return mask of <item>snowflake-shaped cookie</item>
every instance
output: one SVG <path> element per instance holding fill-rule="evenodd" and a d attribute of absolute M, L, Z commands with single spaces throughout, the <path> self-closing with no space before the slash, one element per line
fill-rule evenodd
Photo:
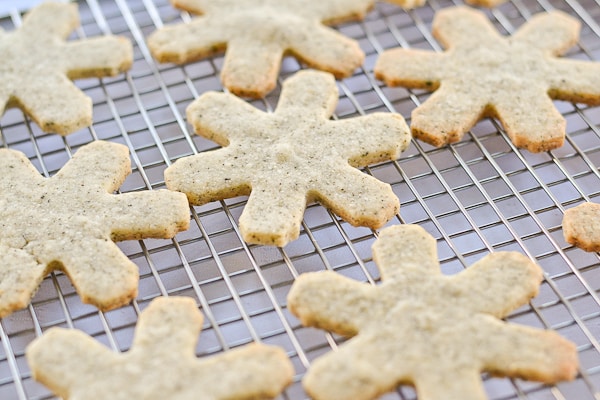
<path fill-rule="evenodd" d="M 294 283 L 288 297 L 288 306 L 304 325 L 317 327 L 353 337 L 335 352 L 328 353 L 313 362 L 303 380 L 304 387 L 314 399 L 371 399 L 404 383 L 414 384 L 419 400 L 434 399 L 486 399 L 479 372 L 538 380 L 549 383 L 574 378 L 578 364 L 575 346 L 554 332 L 505 323 L 499 320 L 537 294 L 542 275 L 541 269 L 526 257 L 516 252 L 501 252 L 488 255 L 461 273 L 451 276 L 441 275 L 438 264 L 435 239 L 417 225 L 401 225 L 383 229 L 373 248 L 373 258 L 380 270 L 383 281 L 379 287 L 357 282 L 330 271 L 303 274 Z"/>
<path fill-rule="evenodd" d="M 79 25 L 79 18 L 76 4 L 54 3 L 46 2 L 36 7 L 25 16 L 21 27 L 10 33 L 0 30 L 0 116 L 4 111 L 5 107 L 18 106 L 37 123 L 43 131 L 67 135 L 92 123 L 92 101 L 69 80 L 71 79 L 112 76 L 129 69 L 132 63 L 132 46 L 128 39 L 111 36 L 65 42 L 70 32 Z"/>
<path fill-rule="evenodd" d="M 565 211 L 562 223 L 563 233 L 566 241 L 586 251 L 592 252 L 596 252 L 600 251 L 600 204 L 586 202 Z"/>
<path fill-rule="evenodd" d="M 340 78 L 349 76 L 363 62 L 364 54 L 357 42 L 324 25 L 361 19 L 373 4 L 373 0 L 263 0 L 258 2 L 245 0 L 172 0 L 173 6 L 201 15 L 189 23 L 167 26 L 148 36 L 148 45 L 154 56 L 160 62 L 184 63 L 194 61 L 226 50 L 221 76 L 224 86 L 234 94 L 251 97 L 262 97 L 275 87 L 282 58 L 285 54 L 291 54 L 309 66 L 332 73 Z"/>
<path fill-rule="evenodd" d="M 577 20 L 559 11 L 535 15 L 511 37 L 502 37 L 482 12 L 464 7 L 453 7 L 438 11 L 433 22 L 433 34 L 447 50 L 443 53 L 414 49 L 394 49 L 386 51 L 380 56 L 375 67 L 375 75 L 390 85 L 435 90 L 434 94 L 412 112 L 411 127 L 413 135 L 436 146 L 458 141 L 480 119 L 487 116 L 497 117 L 514 144 L 534 152 L 546 151 L 563 145 L 567 123 L 554 106 L 552 99 L 593 104 L 600 104 L 600 63 L 557 58 L 578 41 L 580 24 Z"/>
<path fill-rule="evenodd" d="M 177 160 L 165 173 L 165 181 L 168 188 L 186 193 L 191 204 L 199 205 L 212 201 L 243 195 L 251 195 L 238 222 L 246 242 L 282 246 L 298 237 L 306 203 L 315 199 L 353 225 L 379 228 L 398 212 L 399 203 L 390 186 L 354 168 L 372 163 L 395 159 L 409 143 L 410 134 L 402 116 L 390 113 L 377 113 L 361 117 L 336 121 L 329 120 L 337 104 L 338 94 L 335 80 L 330 74 L 314 71 L 302 71 L 285 81 L 276 112 L 264 113 L 231 94 L 212 92 L 205 93 L 188 107 L 187 116 L 197 133 L 226 147 Z"/>
<path fill-rule="evenodd" d="M 189 209 L 185 195 L 165 190 L 135 192 L 117 195 L 113 194 L 131 171 L 127 146 L 98 140 L 79 149 L 71 160 L 53 178 L 43 178 L 22 153 L 4 148 L 0 152 L 0 318 L 27 305 L 45 275 L 54 270 L 62 270 L 68 275 L 83 301 L 105 310 L 125 304 L 137 295 L 138 272 L 136 265 L 125 256 L 113 241 L 148 238 L 169 238 L 189 226 Z"/>
<path fill-rule="evenodd" d="M 27 347 L 26 354 L 34 378 L 47 386 L 57 395 L 65 399 L 142 399 L 149 400 L 178 399 L 199 399 L 222 400 L 263 399 L 276 397 L 291 382 L 294 372 L 291 363 L 281 348 L 259 344 L 252 344 L 228 351 L 220 355 L 200 359 L 195 356 L 195 344 L 202 327 L 203 318 L 192 299 L 184 297 L 156 298 L 140 315 L 131 350 L 121 354 L 111 351 L 80 331 L 53 327 Z"/>

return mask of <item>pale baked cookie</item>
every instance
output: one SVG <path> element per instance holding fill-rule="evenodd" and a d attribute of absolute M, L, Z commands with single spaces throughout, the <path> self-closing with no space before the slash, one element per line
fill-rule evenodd
<path fill-rule="evenodd" d="M 45 385 L 63 399 L 97 399 L 128 400 L 132 399 L 157 400 L 169 399 L 178 400 L 191 399 L 231 400 L 272 398 L 280 394 L 293 378 L 293 367 L 284 351 L 278 347 L 259 344 L 250 344 L 209 358 L 196 358 L 195 345 L 202 327 L 203 318 L 193 299 L 184 297 L 156 298 L 140 315 L 131 349 L 123 354 L 111 351 L 92 338 L 80 331 L 53 327 L 31 343 L 26 350 L 26 356 L 34 378 Z"/>
<path fill-rule="evenodd" d="M 373 258 L 381 272 L 382 283 L 377 286 L 357 282 L 330 271 L 303 274 L 294 283 L 288 296 L 288 308 L 307 326 L 312 326 L 352 337 L 336 351 L 325 354 L 313 362 L 303 380 L 304 387 L 314 399 L 372 399 L 402 384 L 414 384 L 419 399 L 486 399 L 479 372 L 485 371 L 498 375 L 530 379 L 550 383 L 575 377 L 578 365 L 576 346 L 554 332 L 505 323 L 501 319 L 536 295 L 542 278 L 542 270 L 526 257 L 516 252 L 501 252 L 490 254 L 462 272 L 452 276 L 440 274 L 435 239 L 418 225 L 401 225 L 384 229 L 373 246 Z"/>
<path fill-rule="evenodd" d="M 465 0 L 465 3 L 475 6 L 492 8 L 500 5 L 506 2 L 508 0 Z"/>
<path fill-rule="evenodd" d="M 363 62 L 364 54 L 358 43 L 325 25 L 362 19 L 366 13 L 373 5 L 374 0 L 263 0 L 259 2 L 244 0 L 172 0 L 173 6 L 200 15 L 189 23 L 163 27 L 148 37 L 148 45 L 154 57 L 161 62 L 187 63 L 226 51 L 221 77 L 224 86 L 234 94 L 250 97 L 263 97 L 275 87 L 282 58 L 286 53 L 292 55 L 311 67 L 329 72 L 340 78 L 350 76 Z"/>
<path fill-rule="evenodd" d="M 416 8 L 424 5 L 426 1 L 427 0 L 385 0 L 386 2 L 394 4 L 401 7 L 406 10 Z"/>
<path fill-rule="evenodd" d="M 112 309 L 127 303 L 137 295 L 138 271 L 136 265 L 127 258 L 113 241 L 149 238 L 171 238 L 179 231 L 187 229 L 189 225 L 189 209 L 185 195 L 165 190 L 135 192 L 117 195 L 113 193 L 131 172 L 127 146 L 97 140 L 79 149 L 70 161 L 53 178 L 44 178 L 21 152 L 0 148 L 0 318 L 27 306 L 44 276 L 54 270 L 62 270 L 69 276 L 83 302 L 92 304 L 103 310 Z"/>
<path fill-rule="evenodd" d="M 250 195 L 239 221 L 239 226 L 245 241 L 252 243 L 282 246 L 298 237 L 306 203 L 316 200 L 353 225 L 379 228 L 398 212 L 399 201 L 389 185 L 354 168 L 387 160 L 394 160 L 409 143 L 410 135 L 403 118 L 399 114 L 381 113 L 337 121 L 329 120 L 337 104 L 338 92 L 333 75 L 315 71 L 301 71 L 284 82 L 281 97 L 274 113 L 264 113 L 231 94 L 206 92 L 187 108 L 187 117 L 197 133 L 220 144 L 223 148 L 179 159 L 164 172 L 167 188 L 186 193 L 191 204 L 199 205 L 213 201 L 243 195 Z"/>
<path fill-rule="evenodd" d="M 115 36 L 107 36 L 66 42 L 65 40 L 79 24 L 79 17 L 76 4 L 57 3 L 45 2 L 33 9 L 24 17 L 22 26 L 11 33 L 0 30 L 0 117 L 6 107 L 19 107 L 37 123 L 43 131 L 65 135 L 92 124 L 92 100 L 73 84 L 70 79 L 113 76 L 130 68 L 133 56 L 132 45 L 128 39 Z"/>
<path fill-rule="evenodd" d="M 596 252 L 600 251 L 600 204 L 591 203 L 587 202 L 571 208 L 565 211 L 562 222 L 563 234 L 566 241 L 571 244 L 589 252 Z"/>
<path fill-rule="evenodd" d="M 536 14 L 511 37 L 502 37 L 482 12 L 465 7 L 450 7 L 437 12 L 433 22 L 433 34 L 447 51 L 440 53 L 416 49 L 394 49 L 386 51 L 379 57 L 375 67 L 375 76 L 390 85 L 435 90 L 431 97 L 412 112 L 411 129 L 414 136 L 436 146 L 458 141 L 480 119 L 488 116 L 497 117 L 501 122 L 507 134 L 516 146 L 536 153 L 563 146 L 566 128 L 566 121 L 555 108 L 552 98 L 595 105 L 600 103 L 600 63 L 557 58 L 578 41 L 580 22 L 560 11 Z"/>

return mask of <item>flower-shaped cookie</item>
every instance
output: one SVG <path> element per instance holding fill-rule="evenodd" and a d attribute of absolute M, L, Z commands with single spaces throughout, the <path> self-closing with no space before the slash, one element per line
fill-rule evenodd
<path fill-rule="evenodd" d="M 53 328 L 31 343 L 26 350 L 26 356 L 34 378 L 47 386 L 57 395 L 65 399 L 95 399 L 128 400 L 133 399 L 158 400 L 209 399 L 214 400 L 249 399 L 263 399 L 276 397 L 291 381 L 294 373 L 291 363 L 281 348 L 259 344 L 252 344 L 208 358 L 197 358 L 194 352 L 197 339 L 202 327 L 203 318 L 192 299 L 183 297 L 156 298 L 140 315 L 131 349 L 123 354 L 112 352 L 81 331 Z"/>
<path fill-rule="evenodd" d="M 113 194 L 131 171 L 127 147 L 119 144 L 97 141 L 79 149 L 71 160 L 53 178 L 43 178 L 22 153 L 4 148 L 0 152 L 0 318 L 26 306 L 43 278 L 52 270 L 62 270 L 67 274 L 84 302 L 93 304 L 103 310 L 115 308 L 128 302 L 137 295 L 138 271 L 136 265 L 123 254 L 113 240 L 172 237 L 179 231 L 187 229 L 189 224 L 189 209 L 185 195 L 165 190 L 135 192 L 117 195 Z"/>
<path fill-rule="evenodd" d="M 239 222 L 241 232 L 246 242 L 282 246 L 298 237 L 307 201 L 318 201 L 353 225 L 379 228 L 397 213 L 400 205 L 390 186 L 354 168 L 396 158 L 409 143 L 410 135 L 402 116 L 390 113 L 377 113 L 361 117 L 336 121 L 329 120 L 337 104 L 338 94 L 335 80 L 330 74 L 314 71 L 301 71 L 285 82 L 276 111 L 272 113 L 262 112 L 231 94 L 207 92 L 190 105 L 187 110 L 188 121 L 195 127 L 195 132 L 227 147 L 179 159 L 165 171 L 165 181 L 168 188 L 186 193 L 191 204 L 199 205 L 212 201 L 243 195 L 250 195 Z"/>
<path fill-rule="evenodd" d="M 552 99 L 593 104 L 600 104 L 600 63 L 557 58 L 578 41 L 580 25 L 577 20 L 559 11 L 537 14 L 510 37 L 502 37 L 482 12 L 465 7 L 453 7 L 438 11 L 433 22 L 433 34 L 448 51 L 437 53 L 415 49 L 394 49 L 386 51 L 380 56 L 375 67 L 375 75 L 389 85 L 435 90 L 434 94 L 412 112 L 411 127 L 413 135 L 436 146 L 458 141 L 480 119 L 487 116 L 497 117 L 514 144 L 534 152 L 546 151 L 563 145 L 567 123 L 554 106 Z"/>
<path fill-rule="evenodd" d="M 173 6 L 201 15 L 189 23 L 167 26 L 148 36 L 148 44 L 155 58 L 161 62 L 187 63 L 227 50 L 221 76 L 224 86 L 234 94 L 251 97 L 262 97 L 275 87 L 282 58 L 285 54 L 291 54 L 311 67 L 333 73 L 337 77 L 348 77 L 363 62 L 364 54 L 357 42 L 324 25 L 362 19 L 373 4 L 373 0 L 263 0 L 259 2 L 244 0 L 172 0 Z"/>
<path fill-rule="evenodd" d="M 52 3 L 42 3 L 25 16 L 21 27 L 10 33 L 0 30 L 0 117 L 6 107 L 18 106 L 37 123 L 43 131 L 65 135 L 92 124 L 92 101 L 69 80 L 71 79 L 112 76 L 129 69 L 132 63 L 133 53 L 130 40 L 120 37 L 110 36 L 65 42 L 65 38 L 79 25 L 79 18 L 76 4 Z"/>
<path fill-rule="evenodd" d="M 357 282 L 330 271 L 303 274 L 294 283 L 288 297 L 288 306 L 304 325 L 317 327 L 353 337 L 336 351 L 326 354 L 314 361 L 303 380 L 304 387 L 314 399 L 371 399 L 404 383 L 414 384 L 419 400 L 446 399 L 486 399 L 479 372 L 538 380 L 549 383 L 574 378 L 578 364 L 575 346 L 554 332 L 505 323 L 499 320 L 537 294 L 542 275 L 541 269 L 526 257 L 516 252 L 501 252 L 488 255 L 464 271 L 450 277 L 440 274 L 435 240 L 417 225 L 401 225 L 383 229 L 373 248 L 373 259 L 380 269 L 383 282 L 378 287 Z"/>
<path fill-rule="evenodd" d="M 596 252 L 600 251 L 600 204 L 587 202 L 571 208 L 565 211 L 562 223 L 563 234 L 567 242 L 589 252 Z"/>

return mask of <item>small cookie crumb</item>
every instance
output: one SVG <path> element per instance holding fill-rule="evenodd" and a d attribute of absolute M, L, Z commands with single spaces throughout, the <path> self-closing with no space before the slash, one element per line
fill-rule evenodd
<path fill-rule="evenodd" d="M 587 202 L 571 208 L 565 211 L 562 222 L 563 234 L 566 241 L 571 244 L 589 252 L 600 252 L 600 204 L 591 203 Z"/>

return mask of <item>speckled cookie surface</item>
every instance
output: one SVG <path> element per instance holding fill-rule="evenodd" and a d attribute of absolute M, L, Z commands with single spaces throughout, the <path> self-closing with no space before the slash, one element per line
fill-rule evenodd
<path fill-rule="evenodd" d="M 568 209 L 565 211 L 562 223 L 563 233 L 566 241 L 586 251 L 592 252 L 596 252 L 600 251 L 600 204 L 592 203 L 587 202 Z"/>
<path fill-rule="evenodd" d="M 246 242 L 282 246 L 298 237 L 306 203 L 316 200 L 353 225 L 379 228 L 398 212 L 399 201 L 389 185 L 354 168 L 396 158 L 409 143 L 410 135 L 402 116 L 390 113 L 381 113 L 335 121 L 329 119 L 337 105 L 338 93 L 334 78 L 329 74 L 316 71 L 301 71 L 286 81 L 276 110 L 272 113 L 264 113 L 231 94 L 211 92 L 205 93 L 188 107 L 187 116 L 197 133 L 220 144 L 223 148 L 179 159 L 164 172 L 167 188 L 186 193 L 191 204 L 199 205 L 212 201 L 244 195 L 250 195 L 239 221 L 241 232 Z"/>
<path fill-rule="evenodd" d="M 27 306 L 43 277 L 53 270 L 62 270 L 68 275 L 83 301 L 105 310 L 124 305 L 137 295 L 138 268 L 122 253 L 113 240 L 152 238 L 169 238 L 189 226 L 189 209 L 185 195 L 165 190 L 135 192 L 117 195 L 113 194 L 131 172 L 128 148 L 119 144 L 97 141 L 78 149 L 72 159 L 52 178 L 44 178 L 21 152 L 0 148 L 0 292 L 0 318 Z"/>
<path fill-rule="evenodd" d="M 435 239 L 417 225 L 401 225 L 383 229 L 373 247 L 373 258 L 381 272 L 382 284 L 375 286 L 358 282 L 329 271 L 302 274 L 294 283 L 288 297 L 288 308 L 304 325 L 317 327 L 352 337 L 334 352 L 327 353 L 313 362 L 303 380 L 304 387 L 313 399 L 373 399 L 402 383 L 415 385 L 419 400 L 446 399 L 486 399 L 479 372 L 537 380 L 548 383 L 575 378 L 578 364 L 576 346 L 554 332 L 506 323 L 501 319 L 536 295 L 542 278 L 542 270 L 526 257 L 516 252 L 502 252 L 490 254 L 457 275 L 447 276 L 440 274 Z"/>
<path fill-rule="evenodd" d="M 132 63 L 133 53 L 131 43 L 125 37 L 109 36 L 78 40 L 64 41 L 79 24 L 79 18 L 76 4 L 56 3 L 43 3 L 32 10 L 24 17 L 22 26 L 12 32 L 0 31 L 0 116 L 6 107 L 19 107 L 37 123 L 43 131 L 65 135 L 92 124 L 92 100 L 73 84 L 70 79 L 112 76 L 129 69 Z"/>
<path fill-rule="evenodd" d="M 458 141 L 479 119 L 489 116 L 498 118 L 507 134 L 515 145 L 533 152 L 547 151 L 563 145 L 567 123 L 554 106 L 552 99 L 593 104 L 600 104 L 600 63 L 558 57 L 578 41 L 580 25 L 577 20 L 559 11 L 537 14 L 509 37 L 502 37 L 483 13 L 466 7 L 453 7 L 441 10 L 435 15 L 432 28 L 434 35 L 447 51 L 440 53 L 416 49 L 394 49 L 386 51 L 380 56 L 375 67 L 376 76 L 391 86 L 403 86 L 435 91 L 426 101 L 412 112 L 411 129 L 414 136 L 436 146 Z"/>
<path fill-rule="evenodd" d="M 140 315 L 131 349 L 124 353 L 113 352 L 80 331 L 53 327 L 27 347 L 26 354 L 34 378 L 47 386 L 57 395 L 65 399 L 135 399 L 156 400 L 171 399 L 175 400 L 200 399 L 221 400 L 264 399 L 276 397 L 291 382 L 294 371 L 291 363 L 281 348 L 259 344 L 251 344 L 214 356 L 197 358 L 194 351 L 203 320 L 202 316 L 191 297 L 156 298 Z"/>
<path fill-rule="evenodd" d="M 359 43 L 324 25 L 362 19 L 373 4 L 374 0 L 263 0 L 259 1 L 235 0 L 171 0 L 174 6 L 200 15 L 189 23 L 165 26 L 148 37 L 148 45 L 154 57 L 161 62 L 185 63 L 201 59 L 226 50 L 221 76 L 222 84 L 231 92 L 241 96 L 262 97 L 275 87 L 282 57 L 289 53 L 311 67 L 332 73 L 338 77 L 348 77 L 363 62 L 364 56 Z"/>

